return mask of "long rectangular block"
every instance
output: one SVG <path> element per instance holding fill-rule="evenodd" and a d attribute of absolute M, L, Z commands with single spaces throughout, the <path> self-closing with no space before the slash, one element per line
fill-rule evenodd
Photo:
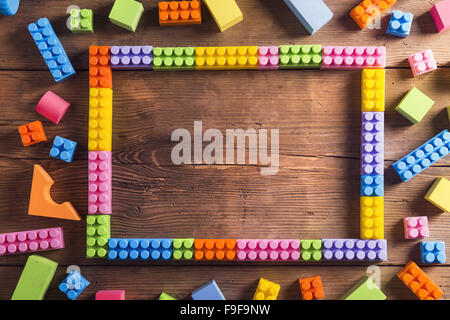
<path fill-rule="evenodd" d="M 89 46 L 89 88 L 112 88 L 112 74 L 110 62 L 110 46 Z"/>
<path fill-rule="evenodd" d="M 161 1 L 158 3 L 159 19 L 159 23 L 161 26 L 184 25 L 201 24 L 202 21 L 201 16 L 201 5 L 200 1 L 194 0 L 189 1 Z"/>
<path fill-rule="evenodd" d="M 385 69 L 363 69 L 362 73 L 361 90 L 362 101 L 361 112 L 385 112 Z"/>
<path fill-rule="evenodd" d="M 275 70 L 279 69 L 279 58 L 280 58 L 278 46 L 259 46 L 258 49 L 258 69 L 261 70 Z"/>
<path fill-rule="evenodd" d="M 195 300 L 226 300 L 217 284 L 214 279 L 199 288 L 192 292 L 192 299 Z"/>
<path fill-rule="evenodd" d="M 112 214 L 112 176 L 111 151 L 88 151 L 88 214 Z"/>
<path fill-rule="evenodd" d="M 322 252 L 323 260 L 327 261 L 331 260 L 340 261 L 387 261 L 387 241 L 383 239 L 377 240 L 347 239 L 322 239 L 322 245 L 323 247 Z"/>
<path fill-rule="evenodd" d="M 236 239 L 194 239 L 194 256 L 195 260 L 236 260 Z"/>
<path fill-rule="evenodd" d="M 434 5 L 430 11 L 431 15 L 436 26 L 438 32 L 441 32 L 450 29 L 450 0 L 443 0 L 445 1 L 440 1 Z"/>
<path fill-rule="evenodd" d="M 243 15 L 240 9 L 234 0 L 204 0 L 204 2 L 208 8 L 215 21 L 221 32 L 223 32 L 243 20 Z"/>
<path fill-rule="evenodd" d="M 279 48 L 280 55 L 279 60 L 279 69 L 313 68 L 320 68 L 321 63 L 322 59 L 322 45 L 280 45 Z"/>
<path fill-rule="evenodd" d="M 384 175 L 384 112 L 362 112 L 361 139 L 361 175 Z"/>
<path fill-rule="evenodd" d="M 363 239 L 384 239 L 384 197 L 360 197 L 360 237 Z"/>
<path fill-rule="evenodd" d="M 300 240 L 292 239 L 237 239 L 236 244 L 236 260 L 243 261 L 295 261 L 300 260 Z"/>
<path fill-rule="evenodd" d="M 88 145 L 88 151 L 112 151 L 112 114 L 113 110 L 112 105 L 112 99 L 113 91 L 109 88 L 90 88 L 89 107 L 89 122 Z"/>
<path fill-rule="evenodd" d="M 154 58 L 153 63 L 153 69 L 156 71 L 163 71 L 186 70 L 195 70 L 195 47 L 155 47 L 153 50 L 153 54 Z"/>
<path fill-rule="evenodd" d="M 110 61 L 111 69 L 134 70 L 138 70 L 143 69 L 148 70 L 152 69 L 153 55 L 153 46 L 110 46 Z"/>
<path fill-rule="evenodd" d="M 358 26 L 362 29 L 371 24 L 380 17 L 382 13 L 388 9 L 394 4 L 395 4 L 397 0 L 363 0 L 361 3 L 351 10 L 350 15 L 354 21 L 358 24 Z"/>
<path fill-rule="evenodd" d="M 107 244 L 110 237 L 110 215 L 89 215 L 86 220 L 86 229 L 87 239 L 86 258 L 106 258 L 108 251 Z"/>
<path fill-rule="evenodd" d="M 386 296 L 370 277 L 365 276 L 345 293 L 341 300 L 385 300 Z"/>
<path fill-rule="evenodd" d="M 396 275 L 420 300 L 437 300 L 443 296 L 443 292 L 417 265 L 417 264 L 411 261 Z"/>
<path fill-rule="evenodd" d="M 450 181 L 443 177 L 439 177 L 441 178 L 436 179 L 428 191 L 424 198 L 445 212 L 450 212 Z"/>
<path fill-rule="evenodd" d="M 95 300 L 125 300 L 125 290 L 101 290 L 97 292 L 95 296 Z"/>
<path fill-rule="evenodd" d="M 64 240 L 63 229 L 59 227 L 55 228 L 49 228 L 17 232 L 0 234 L 0 256 L 4 255 L 35 252 L 61 249 L 65 247 Z"/>
<path fill-rule="evenodd" d="M 434 104 L 435 102 L 418 89 L 413 87 L 404 97 L 397 106 L 395 110 L 406 118 L 414 124 L 420 122 L 425 116 Z"/>
<path fill-rule="evenodd" d="M 258 285 L 253 296 L 253 300 L 276 300 L 281 287 L 279 284 L 273 282 L 263 278 L 260 278 Z"/>
<path fill-rule="evenodd" d="M 238 47 L 195 47 L 195 54 L 196 70 L 227 70 L 250 69 L 258 69 L 258 46 L 240 46 Z"/>
<path fill-rule="evenodd" d="M 286 4 L 305 28 L 311 35 L 315 33 L 331 20 L 333 16 L 333 13 L 322 0 L 317 0 L 313 1 L 309 0 L 283 0 Z"/>
<path fill-rule="evenodd" d="M 338 46 L 324 46 L 322 49 L 322 62 L 321 69 L 338 69 L 361 70 L 367 68 L 385 68 L 386 64 L 386 47 L 360 47 Z"/>
<path fill-rule="evenodd" d="M 138 239 L 130 238 L 132 239 L 120 238 L 111 238 L 108 242 L 108 260 L 169 260 L 172 258 L 173 248 L 173 239 Z"/>

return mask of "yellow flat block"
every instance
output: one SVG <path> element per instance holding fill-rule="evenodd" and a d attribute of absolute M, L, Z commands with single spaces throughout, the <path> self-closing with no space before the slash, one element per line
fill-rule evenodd
<path fill-rule="evenodd" d="M 111 151 L 112 149 L 112 89 L 108 88 L 90 88 L 89 109 L 89 125 L 88 148 L 89 151 Z"/>
<path fill-rule="evenodd" d="M 219 28 L 222 33 L 229 28 L 243 20 L 243 14 L 234 0 L 204 0 L 205 3 Z"/>
<path fill-rule="evenodd" d="M 385 112 L 385 69 L 363 69 L 362 74 L 362 112 Z"/>
<path fill-rule="evenodd" d="M 450 212 L 450 181 L 443 177 L 437 178 L 425 196 L 426 201 L 427 200 L 445 212 Z"/>
<path fill-rule="evenodd" d="M 384 239 L 384 197 L 360 197 L 360 233 L 361 239 Z"/>
<path fill-rule="evenodd" d="M 253 300 L 276 300 L 281 287 L 280 286 L 280 285 L 263 278 L 260 278 L 260 280 L 258 284 L 258 286 L 253 297 Z"/>
<path fill-rule="evenodd" d="M 240 46 L 238 47 L 196 47 L 195 51 L 196 61 L 196 70 L 220 70 L 253 69 L 258 69 L 258 46 Z"/>

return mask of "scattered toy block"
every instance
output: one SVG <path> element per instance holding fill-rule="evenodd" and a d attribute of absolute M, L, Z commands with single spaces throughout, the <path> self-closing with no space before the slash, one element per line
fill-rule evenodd
<path fill-rule="evenodd" d="M 321 63 L 322 59 L 322 49 L 321 45 L 280 45 L 279 48 L 280 55 L 279 56 L 279 68 L 282 69 L 310 68 L 320 68 Z"/>
<path fill-rule="evenodd" d="M 26 231 L 17 232 L 0 234 L 0 256 L 4 255 L 21 253 L 25 253 L 61 249 L 65 247 L 64 240 L 63 229 L 59 227 L 57 228 L 50 228 Z"/>
<path fill-rule="evenodd" d="M 240 9 L 234 0 L 204 0 L 204 1 L 208 8 L 215 21 L 221 32 L 223 32 L 243 20 L 243 15 Z"/>
<path fill-rule="evenodd" d="M 300 240 L 290 239 L 242 239 L 238 239 L 236 243 L 236 259 L 242 261 L 296 261 L 300 260 Z"/>
<path fill-rule="evenodd" d="M 258 69 L 261 70 L 275 70 L 279 69 L 279 50 L 278 46 L 262 46 L 258 47 Z"/>
<path fill-rule="evenodd" d="M 180 259 L 188 260 L 193 259 L 194 253 L 194 239 L 173 239 L 173 259 L 176 260 L 182 260 Z"/>
<path fill-rule="evenodd" d="M 380 175 L 362 175 L 361 178 L 361 191 L 360 196 L 376 196 L 374 197 L 384 196 L 384 176 Z"/>
<path fill-rule="evenodd" d="M 112 208 L 111 201 L 112 197 L 112 178 L 111 151 L 88 151 L 88 214 L 112 214 Z"/>
<path fill-rule="evenodd" d="M 201 287 L 195 290 L 192 294 L 192 299 L 195 300 L 226 300 L 214 279 Z"/>
<path fill-rule="evenodd" d="M 90 88 L 112 88 L 112 73 L 110 63 L 110 46 L 89 46 L 89 84 Z"/>
<path fill-rule="evenodd" d="M 52 148 L 51 149 L 49 155 L 54 158 L 65 161 L 66 162 L 72 162 L 77 145 L 77 143 L 75 142 L 59 136 L 55 136 Z"/>
<path fill-rule="evenodd" d="M 195 70 L 195 47 L 155 47 L 153 50 L 153 54 L 154 58 L 153 63 L 153 69 L 156 71 L 186 70 Z"/>
<path fill-rule="evenodd" d="M 88 33 L 94 33 L 93 23 L 93 19 L 94 15 L 92 9 L 72 9 L 70 12 L 70 20 L 69 25 L 72 33 L 81 33 L 79 34 Z"/>
<path fill-rule="evenodd" d="M 153 46 L 110 46 L 110 53 L 111 57 L 110 62 L 112 69 L 132 69 L 152 69 L 153 55 Z"/>
<path fill-rule="evenodd" d="M 446 262 L 445 247 L 445 242 L 441 241 L 436 241 L 432 242 L 428 241 L 429 242 L 422 242 L 420 243 L 421 261 L 423 263 L 437 263 L 441 264 Z"/>
<path fill-rule="evenodd" d="M 437 178 L 425 196 L 426 201 L 427 200 L 445 212 L 450 212 L 450 181 L 443 177 Z"/>
<path fill-rule="evenodd" d="M 302 240 L 300 241 L 301 249 L 301 259 L 305 261 L 321 261 L 322 259 L 322 241 L 320 240 Z"/>
<path fill-rule="evenodd" d="M 324 298 L 324 293 L 321 278 L 320 276 L 315 276 L 315 277 L 299 279 L 299 283 L 303 300 L 315 300 Z"/>
<path fill-rule="evenodd" d="M 126 239 L 110 238 L 108 244 L 108 259 L 111 260 L 171 260 L 173 250 L 172 247 L 173 239 Z"/>
<path fill-rule="evenodd" d="M 384 112 L 362 112 L 361 141 L 361 175 L 365 175 L 382 176 L 384 173 Z"/>
<path fill-rule="evenodd" d="M 395 4 L 397 0 L 363 0 L 361 3 L 351 10 L 350 15 L 352 18 L 358 25 L 362 29 L 363 29 L 370 24 L 372 24 L 375 19 L 379 18 L 383 12 L 390 8 L 394 4 Z"/>
<path fill-rule="evenodd" d="M 410 33 L 412 23 L 414 15 L 411 13 L 405 13 L 399 10 L 393 10 L 391 16 L 387 31 L 386 32 L 387 34 L 403 38 L 407 37 Z"/>
<path fill-rule="evenodd" d="M 97 292 L 95 296 L 95 300 L 125 300 L 125 290 L 101 290 Z"/>
<path fill-rule="evenodd" d="M 88 151 L 112 151 L 112 114 L 113 110 L 112 105 L 112 99 L 113 91 L 109 88 L 90 88 L 89 107 L 89 122 L 88 145 Z"/>
<path fill-rule="evenodd" d="M 201 24 L 201 6 L 200 1 L 194 0 L 189 1 L 162 1 L 158 3 L 159 15 L 159 22 L 161 26 L 184 25 Z"/>
<path fill-rule="evenodd" d="M 434 57 L 433 53 L 431 49 L 429 49 L 422 52 L 417 53 L 408 58 L 409 63 L 414 76 L 414 77 L 430 72 L 434 70 L 437 70 L 437 63 Z"/>
<path fill-rule="evenodd" d="M 308 0 L 283 0 L 286 4 L 305 28 L 308 32 L 308 33 L 312 35 L 320 29 L 332 19 L 333 13 L 323 1 L 321 0 L 312 1 Z"/>
<path fill-rule="evenodd" d="M 66 101 L 51 91 L 47 91 L 41 98 L 36 107 L 36 112 L 37 112 L 56 124 L 58 124 L 65 114 L 69 107 L 70 103 Z"/>
<path fill-rule="evenodd" d="M 250 69 L 258 69 L 258 46 L 241 46 L 239 47 L 195 47 L 195 54 L 196 70 L 227 70 Z"/>
<path fill-rule="evenodd" d="M 445 0 L 439 2 L 434 5 L 430 11 L 431 15 L 436 26 L 438 32 L 441 32 L 450 29 L 450 0 Z"/>
<path fill-rule="evenodd" d="M 47 141 L 47 139 L 44 131 L 43 126 L 41 121 L 35 121 L 18 127 L 19 133 L 21 137 L 21 140 L 24 146 L 29 146 L 40 142 Z"/>
<path fill-rule="evenodd" d="M 396 275 L 420 300 L 437 300 L 443 296 L 443 292 L 412 260 Z"/>
<path fill-rule="evenodd" d="M 118 26 L 130 31 L 135 32 L 138 24 L 144 11 L 143 5 L 140 2 L 132 0 L 115 0 L 114 4 L 110 13 L 109 18 L 112 23 Z"/>
<path fill-rule="evenodd" d="M 280 290 L 280 285 L 263 278 L 260 278 L 258 285 L 253 297 L 253 300 L 276 300 Z"/>
<path fill-rule="evenodd" d="M 0 14 L 7 16 L 11 16 L 16 14 L 18 10 L 20 2 L 20 0 L 3 0 L 1 1 L 0 2 Z"/>
<path fill-rule="evenodd" d="M 385 112 L 385 69 L 363 69 L 362 74 L 362 105 L 361 112 Z"/>
<path fill-rule="evenodd" d="M 194 239 L 194 254 L 195 260 L 236 260 L 236 239 Z"/>
<path fill-rule="evenodd" d="M 158 300 L 178 300 L 176 299 L 170 295 L 166 293 L 162 292 L 159 297 Z"/>
<path fill-rule="evenodd" d="M 323 260 L 327 261 L 331 260 L 338 261 L 387 261 L 387 241 L 383 239 L 372 240 L 352 239 L 322 239 L 322 245 L 323 249 L 322 252 Z"/>
<path fill-rule="evenodd" d="M 384 239 L 384 197 L 360 197 L 360 235 L 362 239 Z"/>
<path fill-rule="evenodd" d="M 39 19 L 37 22 L 29 24 L 28 29 L 37 47 L 48 67 L 56 83 L 62 81 L 70 77 L 76 73 L 59 39 L 55 33 L 48 19 L 44 17 Z"/>
<path fill-rule="evenodd" d="M 59 290 L 66 295 L 69 299 L 73 300 L 77 299 L 80 294 L 90 285 L 90 282 L 81 275 L 77 270 L 73 270 L 58 286 Z"/>
<path fill-rule="evenodd" d="M 404 231 L 404 235 L 405 239 L 413 239 L 426 238 L 429 236 L 428 219 L 426 216 L 421 216 L 419 217 L 409 217 L 403 218 Z"/>
<path fill-rule="evenodd" d="M 49 286 L 53 278 L 59 263 L 37 255 L 30 255 L 28 258 L 25 266 L 12 296 L 11 300 L 43 300 Z"/>
<path fill-rule="evenodd" d="M 321 69 L 340 69 L 361 70 L 367 68 L 385 68 L 386 64 L 386 51 L 385 47 L 356 47 L 334 46 L 323 46 L 322 51 L 322 62 Z"/>
<path fill-rule="evenodd" d="M 420 122 L 428 112 L 434 104 L 435 102 L 423 93 L 417 88 L 413 87 L 405 96 L 400 102 L 395 109 L 395 110 L 406 118 L 414 124 Z"/>
<path fill-rule="evenodd" d="M 59 204 L 53 201 L 50 194 L 51 187 L 54 183 L 53 179 L 48 174 L 40 165 L 34 165 L 34 170 L 30 198 L 28 213 L 30 215 L 63 219 L 76 220 L 82 220 L 70 202 L 66 202 Z"/>
<path fill-rule="evenodd" d="M 89 215 L 86 220 L 87 224 L 86 230 L 87 240 L 87 246 L 86 257 L 89 258 L 105 258 L 108 253 L 108 241 L 110 237 L 110 215 Z"/>
<path fill-rule="evenodd" d="M 385 300 L 386 298 L 385 294 L 378 287 L 373 281 L 370 277 L 365 276 L 357 283 L 345 293 L 341 300 Z"/>
<path fill-rule="evenodd" d="M 450 133 L 448 130 L 444 130 L 428 141 L 392 165 L 395 171 L 405 183 L 441 159 L 449 153 L 450 143 Z"/>

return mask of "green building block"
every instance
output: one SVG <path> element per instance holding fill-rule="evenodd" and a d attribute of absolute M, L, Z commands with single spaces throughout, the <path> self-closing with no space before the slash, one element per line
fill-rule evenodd
<path fill-rule="evenodd" d="M 28 259 L 14 292 L 11 300 L 43 300 L 46 292 L 53 278 L 59 263 L 37 255 L 31 255 Z"/>
<path fill-rule="evenodd" d="M 144 10 L 143 6 L 140 2 L 132 0 L 116 0 L 110 13 L 109 18 L 112 23 L 130 31 L 135 32 L 136 29 Z"/>
<path fill-rule="evenodd" d="M 322 49 L 321 45 L 279 45 L 279 56 L 280 54 L 279 65 L 280 69 L 310 68 L 320 68 L 322 60 Z"/>
<path fill-rule="evenodd" d="M 195 47 L 154 47 L 153 50 L 153 68 L 155 71 L 174 70 L 195 70 Z"/>
<path fill-rule="evenodd" d="M 93 22 L 93 11 L 90 9 L 81 9 L 83 10 L 76 9 L 72 9 L 70 12 L 70 29 L 72 33 L 94 33 Z"/>
<path fill-rule="evenodd" d="M 178 300 L 176 299 L 168 294 L 167 294 L 163 292 L 162 292 L 158 299 L 159 300 Z"/>
<path fill-rule="evenodd" d="M 357 283 L 350 289 L 345 293 L 341 300 L 385 300 L 386 298 L 385 294 L 378 288 L 371 278 L 365 276 Z"/>
<path fill-rule="evenodd" d="M 178 260 L 182 259 L 189 260 L 193 258 L 194 250 L 194 239 L 173 239 L 173 258 L 174 260 Z"/>
<path fill-rule="evenodd" d="M 300 245 L 301 259 L 305 261 L 321 261 L 322 257 L 322 240 L 301 240 Z"/>
<path fill-rule="evenodd" d="M 86 222 L 87 222 L 87 226 L 86 230 L 87 236 L 87 249 L 86 254 L 87 258 L 106 258 L 108 251 L 108 241 L 110 237 L 110 215 L 88 215 Z"/>
<path fill-rule="evenodd" d="M 395 109 L 398 112 L 406 118 L 413 123 L 417 123 L 423 119 L 426 114 L 434 104 L 435 102 L 419 90 L 417 88 L 413 87 L 405 96 L 398 105 Z"/>

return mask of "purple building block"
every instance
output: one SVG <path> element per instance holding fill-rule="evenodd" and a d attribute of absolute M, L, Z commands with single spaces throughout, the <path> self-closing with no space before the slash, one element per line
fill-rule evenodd
<path fill-rule="evenodd" d="M 153 46 L 111 46 L 110 50 L 111 52 L 111 58 L 110 63 L 112 69 L 152 69 L 153 55 Z"/>
<path fill-rule="evenodd" d="M 322 260 L 336 260 L 359 261 L 387 261 L 387 244 L 386 240 L 372 240 L 350 239 L 322 239 Z"/>
<path fill-rule="evenodd" d="M 362 112 L 362 127 L 361 150 L 361 175 L 384 175 L 384 112 Z"/>

